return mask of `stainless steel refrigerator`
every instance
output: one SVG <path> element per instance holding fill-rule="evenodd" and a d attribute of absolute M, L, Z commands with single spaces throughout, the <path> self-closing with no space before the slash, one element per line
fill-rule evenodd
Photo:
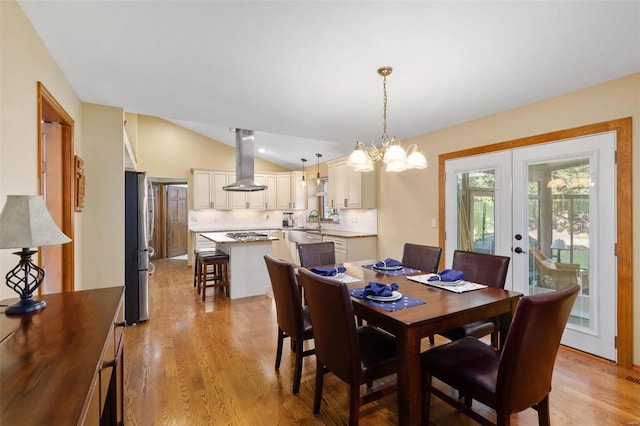
<path fill-rule="evenodd" d="M 125 174 L 125 319 L 128 324 L 149 320 L 149 266 L 150 212 L 148 198 L 148 182 L 145 172 L 127 172 Z"/>

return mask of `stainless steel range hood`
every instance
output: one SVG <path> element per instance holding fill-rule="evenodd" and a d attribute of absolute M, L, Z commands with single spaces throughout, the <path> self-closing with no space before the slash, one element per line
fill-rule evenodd
<path fill-rule="evenodd" d="M 261 191 L 267 189 L 267 186 L 255 182 L 254 177 L 254 130 L 235 129 L 236 139 L 236 181 L 222 188 L 225 191 L 249 192 L 256 191 Z"/>

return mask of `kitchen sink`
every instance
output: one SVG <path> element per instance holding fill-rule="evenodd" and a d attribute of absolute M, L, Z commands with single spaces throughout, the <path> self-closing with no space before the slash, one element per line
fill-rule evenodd
<path fill-rule="evenodd" d="M 290 229 L 286 231 L 288 234 L 287 238 L 290 242 L 301 243 L 315 243 L 322 242 L 322 236 L 319 231 L 315 230 L 315 231 L 299 229 Z"/>

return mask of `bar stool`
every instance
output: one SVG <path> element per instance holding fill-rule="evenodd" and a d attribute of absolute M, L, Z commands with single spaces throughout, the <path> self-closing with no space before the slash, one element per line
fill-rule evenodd
<path fill-rule="evenodd" d="M 194 272 L 193 285 L 197 290 L 198 294 L 200 294 L 200 287 L 197 285 L 200 272 L 200 258 L 198 255 L 199 253 L 216 251 L 216 248 L 204 248 L 202 249 L 194 249 Z M 215 271 L 212 269 L 211 271 L 207 270 L 207 274 L 214 274 Z"/>
<path fill-rule="evenodd" d="M 228 270 L 229 256 L 224 252 L 218 249 L 199 252 L 196 256 L 197 272 L 197 290 L 204 302 L 206 294 L 206 289 L 212 287 L 220 287 L 224 288 L 226 297 L 229 297 L 229 287 Z M 212 272 L 208 271 L 210 265 L 212 268 Z"/>

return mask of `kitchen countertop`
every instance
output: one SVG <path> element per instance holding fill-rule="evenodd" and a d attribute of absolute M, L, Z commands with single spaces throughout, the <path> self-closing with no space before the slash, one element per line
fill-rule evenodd
<path fill-rule="evenodd" d="M 345 238 L 375 237 L 378 235 L 374 233 L 352 231 L 348 231 L 331 229 L 322 229 L 319 231 L 314 228 L 285 228 L 282 230 L 288 230 L 286 229 L 308 232 L 313 234 L 317 234 L 325 236 L 331 236 Z"/>
<path fill-rule="evenodd" d="M 206 232 L 201 234 L 202 236 L 214 242 L 219 243 L 223 243 L 238 244 L 267 242 L 276 241 L 280 238 L 270 236 L 270 237 L 262 239 L 243 239 L 239 240 L 232 238 L 228 237 L 225 232 Z"/>
<path fill-rule="evenodd" d="M 376 237 L 377 233 L 350 231 L 331 229 L 322 229 L 319 231 L 315 228 L 301 228 L 293 227 L 271 228 L 253 228 L 247 227 L 221 230 L 219 229 L 213 229 L 209 227 L 203 227 L 199 228 L 191 227 L 189 231 L 202 234 L 207 233 L 224 235 L 226 232 L 249 231 L 257 231 L 261 230 L 268 231 L 283 231 L 294 230 L 307 232 L 315 234 L 345 238 Z M 223 242 L 245 242 L 243 241 L 236 241 L 227 237 L 224 237 L 228 239 Z M 273 237 L 269 237 L 275 241 L 279 238 Z"/>

